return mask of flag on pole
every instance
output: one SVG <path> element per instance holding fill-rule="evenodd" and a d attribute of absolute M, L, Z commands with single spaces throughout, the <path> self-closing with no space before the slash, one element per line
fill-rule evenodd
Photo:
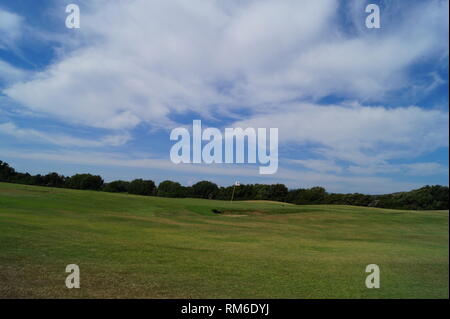
<path fill-rule="evenodd" d="M 236 186 L 240 186 L 240 182 L 238 181 L 237 180 L 234 184 L 231 198 L 231 202 L 233 202 L 234 195 Z"/>

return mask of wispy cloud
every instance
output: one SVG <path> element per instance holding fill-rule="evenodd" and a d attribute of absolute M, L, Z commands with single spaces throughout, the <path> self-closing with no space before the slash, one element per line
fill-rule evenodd
<path fill-rule="evenodd" d="M 336 159 L 366 165 L 373 163 L 383 163 L 389 160 L 406 157 L 413 158 L 441 147 L 448 147 L 449 140 L 448 129 L 449 122 L 447 113 L 439 110 L 427 110 L 414 106 L 389 109 L 384 107 L 376 107 L 362 106 L 358 104 L 340 105 L 318 105 L 297 103 L 285 107 L 288 111 L 275 114 L 262 114 L 246 120 L 236 122 L 234 125 L 240 127 L 280 127 L 280 138 L 285 142 L 300 144 L 314 143 L 308 149 L 331 161 Z M 314 166 L 314 162 L 303 161 L 304 165 Z"/>
<path fill-rule="evenodd" d="M 0 61 L 0 84 L 9 84 L 17 82 L 26 79 L 29 74 L 28 72 L 22 69 L 15 67 L 8 63 L 1 60 Z"/>
<path fill-rule="evenodd" d="M 236 2 L 232 1 L 190 2 L 188 6 L 185 1 L 151 1 L 138 0 L 131 2 L 89 2 L 83 16 L 83 26 L 79 31 L 84 39 L 91 39 L 69 54 L 64 56 L 30 81 L 14 85 L 4 91 L 10 97 L 30 108 L 74 123 L 106 128 L 131 128 L 143 122 L 151 125 L 169 123 L 171 114 L 190 111 L 205 115 L 217 112 L 217 104 L 224 113 L 228 109 L 243 108 L 252 113 L 270 109 L 289 100 L 314 100 L 333 94 L 360 100 L 379 100 L 389 92 L 414 86 L 414 78 L 407 73 L 409 67 L 418 61 L 448 54 L 448 47 L 443 39 L 448 37 L 448 1 L 432 1 L 405 8 L 404 14 L 391 20 L 397 21 L 389 31 L 381 31 L 376 34 L 364 32 L 350 35 L 342 31 L 337 20 L 339 4 L 336 0 L 311 1 L 277 0 Z M 65 110 L 70 108 L 72 116 L 68 117 Z"/>
<path fill-rule="evenodd" d="M 67 147 L 84 147 L 91 148 L 107 146 L 119 146 L 128 142 L 131 138 L 130 134 L 126 133 L 117 135 L 109 135 L 98 138 L 86 139 L 78 138 L 62 134 L 54 133 L 48 133 L 32 129 L 25 129 L 17 127 L 14 123 L 7 122 L 5 123 L 0 123 L 0 134 L 5 134 L 21 140 L 31 141 L 35 143 L 52 144 Z"/>
<path fill-rule="evenodd" d="M 324 160 L 312 159 L 309 159 L 305 160 L 287 160 L 286 162 L 295 164 L 299 164 L 304 167 L 311 170 L 319 172 L 332 172 L 339 173 L 343 171 L 343 168 L 335 163 L 333 160 Z"/>
<path fill-rule="evenodd" d="M 0 49 L 5 49 L 13 45 L 22 34 L 23 28 L 23 19 L 18 15 L 14 13 L 0 9 Z"/>
<path fill-rule="evenodd" d="M 0 9 L 0 50 L 15 50 L 17 41 L 19 40 L 23 32 L 23 20 L 21 16 L 11 12 Z M 27 74 L 27 72 L 4 61 L 0 57 L 0 85 L 7 85 L 24 80 Z"/>
<path fill-rule="evenodd" d="M 421 163 L 401 164 L 383 164 L 364 166 L 352 166 L 348 167 L 348 171 L 353 174 L 356 174 L 364 176 L 370 175 L 399 173 L 414 176 L 428 176 L 439 175 L 448 176 L 449 169 L 448 166 L 439 163 L 433 162 L 419 162 Z"/>

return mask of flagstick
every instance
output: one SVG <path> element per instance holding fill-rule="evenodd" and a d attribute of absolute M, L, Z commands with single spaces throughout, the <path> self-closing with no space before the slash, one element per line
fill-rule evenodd
<path fill-rule="evenodd" d="M 237 185 L 234 185 L 231 199 L 231 204 L 233 202 L 234 194 L 236 186 Z"/>

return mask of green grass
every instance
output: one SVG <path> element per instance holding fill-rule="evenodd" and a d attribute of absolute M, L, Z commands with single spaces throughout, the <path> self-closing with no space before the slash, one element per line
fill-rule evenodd
<path fill-rule="evenodd" d="M 174 199 L 37 187 L 0 183 L 0 298 L 356 298 L 448 298 L 448 211 L 404 211 L 344 206 L 300 206 L 270 202 L 229 202 L 194 199 Z M 66 289 L 65 284 L 65 266 L 72 263 L 79 264 L 81 271 L 81 289 Z M 367 289 L 365 285 L 365 266 L 374 263 L 381 268 L 381 289 Z M 212 208 L 224 211 L 222 215 L 212 214 Z"/>

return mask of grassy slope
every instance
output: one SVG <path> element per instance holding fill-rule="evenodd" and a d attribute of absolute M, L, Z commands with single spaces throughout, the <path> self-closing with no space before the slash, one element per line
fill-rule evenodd
<path fill-rule="evenodd" d="M 24 186 L 0 183 L 0 297 L 51 297 L 219 298 L 448 298 L 448 211 L 413 212 L 343 206 L 299 206 L 268 202 L 228 202 L 193 199 L 172 199 Z M 77 263 L 81 270 L 81 289 L 67 289 L 64 284 L 66 264 Z M 365 266 L 372 263 L 378 264 L 381 269 L 381 289 L 365 289 Z M 211 214 L 211 208 L 230 211 L 223 215 Z"/>

